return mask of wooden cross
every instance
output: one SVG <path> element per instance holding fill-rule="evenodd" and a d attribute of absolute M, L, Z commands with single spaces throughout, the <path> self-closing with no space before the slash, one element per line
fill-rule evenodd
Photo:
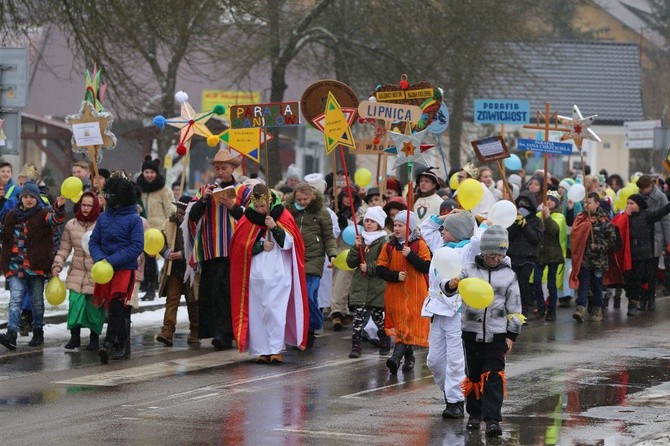
<path fill-rule="evenodd" d="M 538 110 L 536 113 L 536 125 L 527 124 L 522 127 L 529 129 L 542 130 L 544 131 L 544 140 L 549 142 L 549 131 L 557 131 L 568 132 L 572 129 L 558 126 L 559 120 L 557 112 L 550 113 L 550 106 L 549 102 L 545 102 L 545 114 Z M 547 195 L 548 173 L 548 154 L 544 153 L 544 176 L 543 180 L 544 184 L 543 191 L 543 205 L 547 207 Z M 551 120 L 555 121 L 553 127 L 551 125 Z M 544 120 L 543 124 L 540 123 Z"/>

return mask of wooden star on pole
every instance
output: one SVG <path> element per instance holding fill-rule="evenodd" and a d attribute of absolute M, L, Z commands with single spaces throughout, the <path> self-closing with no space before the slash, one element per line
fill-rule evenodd
<path fill-rule="evenodd" d="M 206 127 L 205 123 L 212 117 L 216 117 L 212 111 L 196 113 L 192 106 L 187 101 L 181 103 L 181 114 L 177 117 L 168 119 L 164 122 L 173 127 L 180 129 L 180 142 L 187 144 L 193 136 L 195 134 L 207 138 L 213 135 L 211 131 Z"/>
<path fill-rule="evenodd" d="M 71 140 L 72 146 L 72 150 L 78 153 L 84 153 L 88 154 L 92 161 L 94 159 L 99 163 L 102 159 L 102 152 L 99 148 L 106 149 L 111 149 L 115 147 L 117 141 L 115 135 L 109 130 L 112 124 L 114 119 L 110 113 L 96 111 L 93 105 L 88 101 L 83 101 L 81 108 L 78 114 L 67 116 L 65 120 L 68 125 L 73 129 L 73 136 Z M 85 124 L 97 123 L 99 128 L 100 138 L 95 142 L 89 143 L 86 139 L 88 130 L 79 131 L 79 129 L 86 127 Z"/>
<path fill-rule="evenodd" d="M 602 140 L 589 128 L 593 123 L 597 115 L 594 115 L 584 118 L 577 105 L 573 105 L 572 118 L 558 115 L 559 122 L 571 129 L 561 136 L 561 141 L 569 140 L 572 139 L 577 147 L 581 150 L 584 139 L 600 142 Z"/>

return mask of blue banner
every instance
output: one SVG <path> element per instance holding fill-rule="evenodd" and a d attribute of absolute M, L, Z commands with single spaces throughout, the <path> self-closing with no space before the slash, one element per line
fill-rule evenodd
<path fill-rule="evenodd" d="M 570 155 L 572 152 L 572 143 L 565 143 L 521 138 L 517 140 L 517 148 L 522 151 L 532 151 L 542 153 L 565 155 Z"/>
<path fill-rule="evenodd" d="M 525 100 L 478 99 L 474 99 L 474 123 L 481 124 L 526 124 L 530 122 L 530 108 L 529 101 Z"/>

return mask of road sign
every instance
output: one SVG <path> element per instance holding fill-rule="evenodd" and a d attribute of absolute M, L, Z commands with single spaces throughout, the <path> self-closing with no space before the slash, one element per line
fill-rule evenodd
<path fill-rule="evenodd" d="M 636 130 L 632 130 L 626 131 L 625 136 L 628 140 L 639 139 L 654 139 L 654 129 Z"/>
<path fill-rule="evenodd" d="M 653 137 L 652 139 L 630 140 L 626 140 L 624 143 L 626 148 L 631 149 L 649 149 L 653 148 L 654 144 Z"/>
<path fill-rule="evenodd" d="M 630 121 L 624 122 L 624 128 L 628 130 L 641 130 L 652 129 L 661 127 L 662 124 L 660 120 L 647 120 L 643 121 Z"/>
<path fill-rule="evenodd" d="M 20 109 L 26 107 L 27 99 L 28 78 L 27 73 L 28 69 L 27 50 L 23 48 L 0 48 L 0 109 Z"/>
<path fill-rule="evenodd" d="M 542 153 L 565 155 L 568 155 L 572 153 L 572 144 L 548 141 L 529 139 L 522 139 L 517 139 L 517 146 L 520 151 L 532 151 Z"/>
<path fill-rule="evenodd" d="M 478 124 L 526 124 L 530 122 L 529 101 L 525 100 L 480 99 L 474 99 L 474 122 Z"/>

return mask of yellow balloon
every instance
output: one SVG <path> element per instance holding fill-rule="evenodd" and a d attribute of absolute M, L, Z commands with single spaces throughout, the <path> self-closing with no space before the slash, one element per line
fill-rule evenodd
<path fill-rule="evenodd" d="M 616 198 L 614 201 L 614 211 L 617 212 L 624 210 L 626 208 L 626 204 L 627 204 L 626 200 L 622 200 L 621 198 Z"/>
<path fill-rule="evenodd" d="M 636 183 L 637 182 L 630 182 L 629 184 L 628 182 L 624 188 L 629 188 L 633 190 L 635 194 L 636 193 L 639 193 L 639 188 Z"/>
<path fill-rule="evenodd" d="M 477 180 L 470 178 L 464 180 L 459 184 L 457 198 L 462 208 L 466 210 L 470 210 L 476 206 L 481 200 L 483 196 L 483 192 L 481 184 Z"/>
<path fill-rule="evenodd" d="M 72 176 L 65 179 L 61 185 L 61 195 L 68 199 L 73 200 L 82 192 L 83 188 L 83 184 L 81 180 L 74 176 Z"/>
<path fill-rule="evenodd" d="M 372 173 L 368 169 L 364 168 L 360 168 L 355 172 L 354 176 L 354 180 L 356 184 L 360 187 L 367 187 L 371 183 L 372 179 Z"/>
<path fill-rule="evenodd" d="M 164 235 L 157 229 L 153 228 L 148 230 L 144 233 L 144 250 L 148 255 L 154 256 L 160 253 L 164 246 L 165 242 Z"/>
<path fill-rule="evenodd" d="M 636 192 L 632 187 L 628 186 L 625 187 L 619 190 L 618 194 L 617 194 L 619 199 L 620 199 L 625 203 L 627 200 L 631 195 L 636 193 Z"/>
<path fill-rule="evenodd" d="M 449 186 L 452 191 L 454 191 L 458 189 L 459 185 L 458 176 L 458 172 L 454 172 L 456 173 L 453 173 L 449 180 Z"/>
<path fill-rule="evenodd" d="M 346 258 L 350 250 L 351 249 L 346 249 L 348 250 L 341 251 L 336 257 L 333 262 L 333 265 L 338 268 L 346 271 L 350 271 L 354 268 L 350 268 L 346 262 Z"/>
<path fill-rule="evenodd" d="M 91 271 L 91 275 L 95 283 L 100 284 L 105 284 L 111 281 L 114 274 L 113 267 L 106 260 L 102 260 L 95 263 Z"/>
<path fill-rule="evenodd" d="M 62 281 L 58 276 L 54 276 L 54 277 L 50 279 L 46 286 L 45 291 L 45 296 L 48 303 L 52 305 L 58 305 L 62 304 L 65 300 L 66 296 L 66 289 L 65 285 Z"/>
<path fill-rule="evenodd" d="M 460 281 L 458 285 L 458 291 L 465 303 L 469 306 L 476 309 L 483 309 L 489 306 L 493 302 L 494 292 L 490 284 L 484 280 L 479 278 L 465 278 Z"/>
<path fill-rule="evenodd" d="M 612 189 L 608 187 L 605 191 L 606 196 L 608 196 L 613 199 L 617 198 L 616 197 L 616 194 Z"/>

